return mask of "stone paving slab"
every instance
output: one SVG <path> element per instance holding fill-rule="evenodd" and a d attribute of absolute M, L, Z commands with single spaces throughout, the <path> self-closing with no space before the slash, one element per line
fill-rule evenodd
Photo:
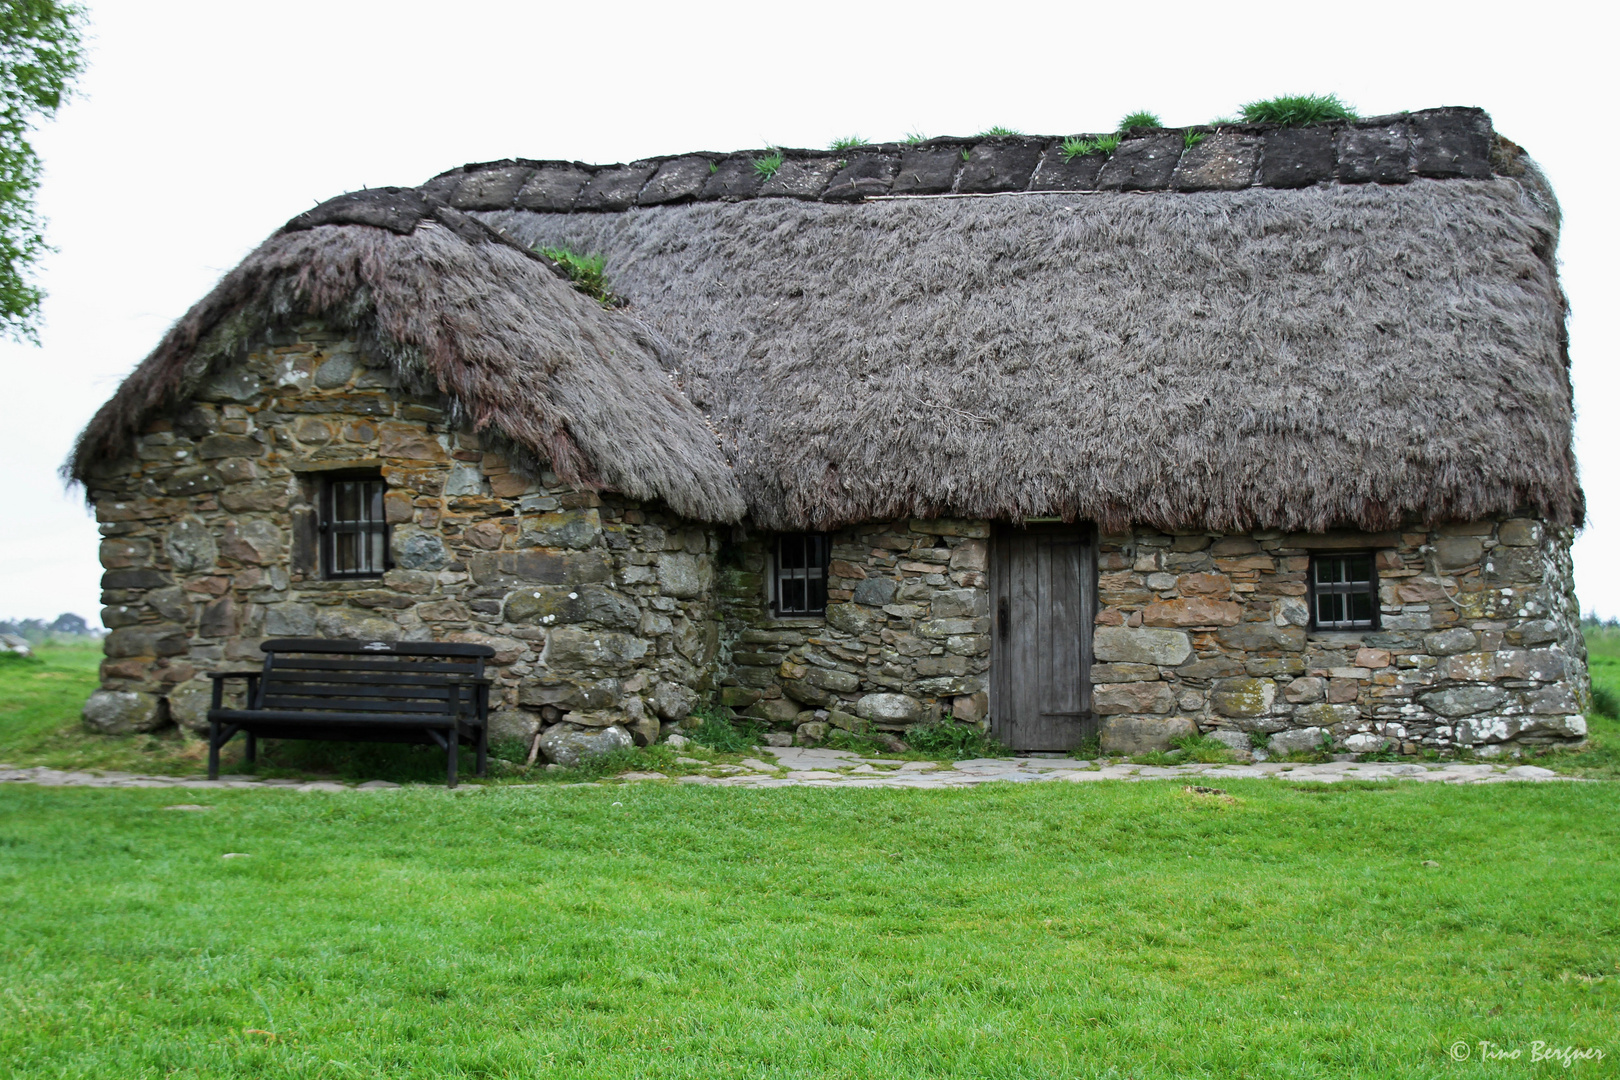
<path fill-rule="evenodd" d="M 811 787 L 956 788 L 995 782 L 1072 782 L 1170 780 L 1196 777 L 1208 781 L 1269 778 L 1296 782 L 1339 783 L 1347 780 L 1412 781 L 1453 784 L 1580 781 L 1538 766 L 1483 763 L 1345 762 L 1294 764 L 1272 762 L 1155 766 L 1055 758 L 978 759 L 949 763 L 862 757 L 855 752 L 812 748 L 759 748 L 759 757 L 746 758 L 741 765 L 714 765 L 706 775 L 680 776 L 676 782 L 695 785 L 762 788 L 805 786 Z M 0 765 L 0 783 L 30 783 L 42 786 L 111 788 L 226 789 L 290 789 L 302 792 L 380 791 L 400 789 L 400 784 L 376 779 L 355 785 L 329 780 L 259 779 L 237 774 L 211 781 L 201 777 L 146 776 L 124 772 L 73 771 Z M 669 779 L 663 773 L 628 772 L 614 779 L 633 782 Z M 560 786 L 601 786 L 597 783 Z M 484 790 L 471 785 L 465 791 Z"/>

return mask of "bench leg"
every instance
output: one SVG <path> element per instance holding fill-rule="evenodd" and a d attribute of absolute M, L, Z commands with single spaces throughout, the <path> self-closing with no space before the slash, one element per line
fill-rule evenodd
<path fill-rule="evenodd" d="M 478 728 L 476 747 L 477 751 L 476 772 L 477 776 L 484 778 L 487 774 L 488 744 L 487 724 Z"/>
<path fill-rule="evenodd" d="M 245 755 L 245 761 L 251 764 L 256 763 L 257 755 L 257 738 L 255 734 L 250 731 L 246 734 Z"/>
<path fill-rule="evenodd" d="M 220 747 L 219 732 L 219 722 L 211 720 L 209 724 L 208 780 L 217 780 L 219 773 L 219 751 Z"/>
<path fill-rule="evenodd" d="M 448 775 L 447 786 L 452 789 L 458 786 L 457 770 L 458 766 L 458 752 L 459 740 L 457 731 L 453 728 L 449 732 L 447 751 L 447 769 Z"/>

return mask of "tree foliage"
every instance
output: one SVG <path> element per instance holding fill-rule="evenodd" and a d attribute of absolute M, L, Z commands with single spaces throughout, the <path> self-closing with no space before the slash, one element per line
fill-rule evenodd
<path fill-rule="evenodd" d="M 82 616 L 70 613 L 63 613 L 49 623 L 40 619 L 0 620 L 0 633 L 20 636 L 36 644 L 58 634 L 75 635 L 86 635 L 92 631 L 88 623 Z"/>
<path fill-rule="evenodd" d="M 38 121 L 52 117 L 70 93 L 72 83 L 84 67 L 84 9 L 77 4 L 55 0 L 0 0 L 0 332 L 15 339 L 37 341 L 37 317 L 43 293 L 32 280 L 33 265 L 46 250 L 42 221 L 33 205 L 42 165 L 28 135 Z"/>

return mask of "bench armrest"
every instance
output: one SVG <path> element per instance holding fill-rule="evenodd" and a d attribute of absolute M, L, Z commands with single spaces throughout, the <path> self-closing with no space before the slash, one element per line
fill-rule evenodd
<path fill-rule="evenodd" d="M 223 692 L 227 680 L 239 678 L 247 681 L 248 706 L 252 706 L 263 671 L 231 672 L 210 671 L 206 673 L 212 681 L 211 711 L 223 708 Z"/>
<path fill-rule="evenodd" d="M 472 692 L 469 700 L 465 703 L 470 709 L 474 719 L 482 723 L 487 723 L 489 690 L 493 683 L 489 676 L 449 675 L 446 679 L 456 687 L 466 687 Z M 462 702 L 456 701 L 456 712 L 460 715 Z"/>

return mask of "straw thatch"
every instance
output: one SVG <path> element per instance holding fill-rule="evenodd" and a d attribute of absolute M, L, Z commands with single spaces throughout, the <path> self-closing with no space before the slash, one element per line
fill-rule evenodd
<path fill-rule="evenodd" d="M 1047 517 L 1213 529 L 1387 527 L 1415 517 L 1429 522 L 1527 510 L 1559 523 L 1580 523 L 1584 511 L 1570 440 L 1572 406 L 1563 335 L 1564 304 L 1552 264 L 1557 209 L 1534 177 L 1184 194 L 1083 194 L 879 200 L 845 207 L 778 199 L 669 206 L 590 216 L 501 211 L 480 216 L 523 244 L 556 243 L 607 255 L 611 286 L 674 347 L 680 384 L 718 427 L 754 520 L 771 528 L 806 528 L 904 516 Z"/>
<path fill-rule="evenodd" d="M 340 198 L 289 223 L 182 319 L 87 428 L 70 468 L 77 478 L 124 454 L 150 415 L 173 407 L 263 328 L 311 314 L 365 333 L 416 390 L 446 395 L 455 421 L 508 441 L 572 482 L 661 500 L 690 518 L 799 529 L 906 516 L 1051 517 L 1209 529 L 1368 527 L 1524 512 L 1579 525 L 1584 511 L 1573 458 L 1563 301 L 1553 266 L 1558 210 L 1535 168 L 1516 156 L 1497 178 L 1183 193 L 1080 193 L 893 199 L 843 205 L 775 198 L 638 207 L 621 213 L 455 212 L 431 192 L 392 189 Z M 529 248 L 540 243 L 602 253 L 628 312 L 606 311 L 566 286 Z"/>
<path fill-rule="evenodd" d="M 129 454 L 133 439 L 151 417 L 175 408 L 264 329 L 312 315 L 363 332 L 409 388 L 446 398 L 453 422 L 547 463 L 564 481 L 584 487 L 610 488 L 640 499 L 660 499 L 684 516 L 715 521 L 735 521 L 745 512 L 732 474 L 705 419 L 672 384 L 662 342 L 630 315 L 605 310 L 561 281 L 549 262 L 520 249 L 462 213 L 426 203 L 417 192 L 391 191 L 338 200 L 296 221 L 264 243 L 172 328 L 151 356 L 132 373 L 83 433 L 67 470 L 81 482 L 99 465 Z"/>

